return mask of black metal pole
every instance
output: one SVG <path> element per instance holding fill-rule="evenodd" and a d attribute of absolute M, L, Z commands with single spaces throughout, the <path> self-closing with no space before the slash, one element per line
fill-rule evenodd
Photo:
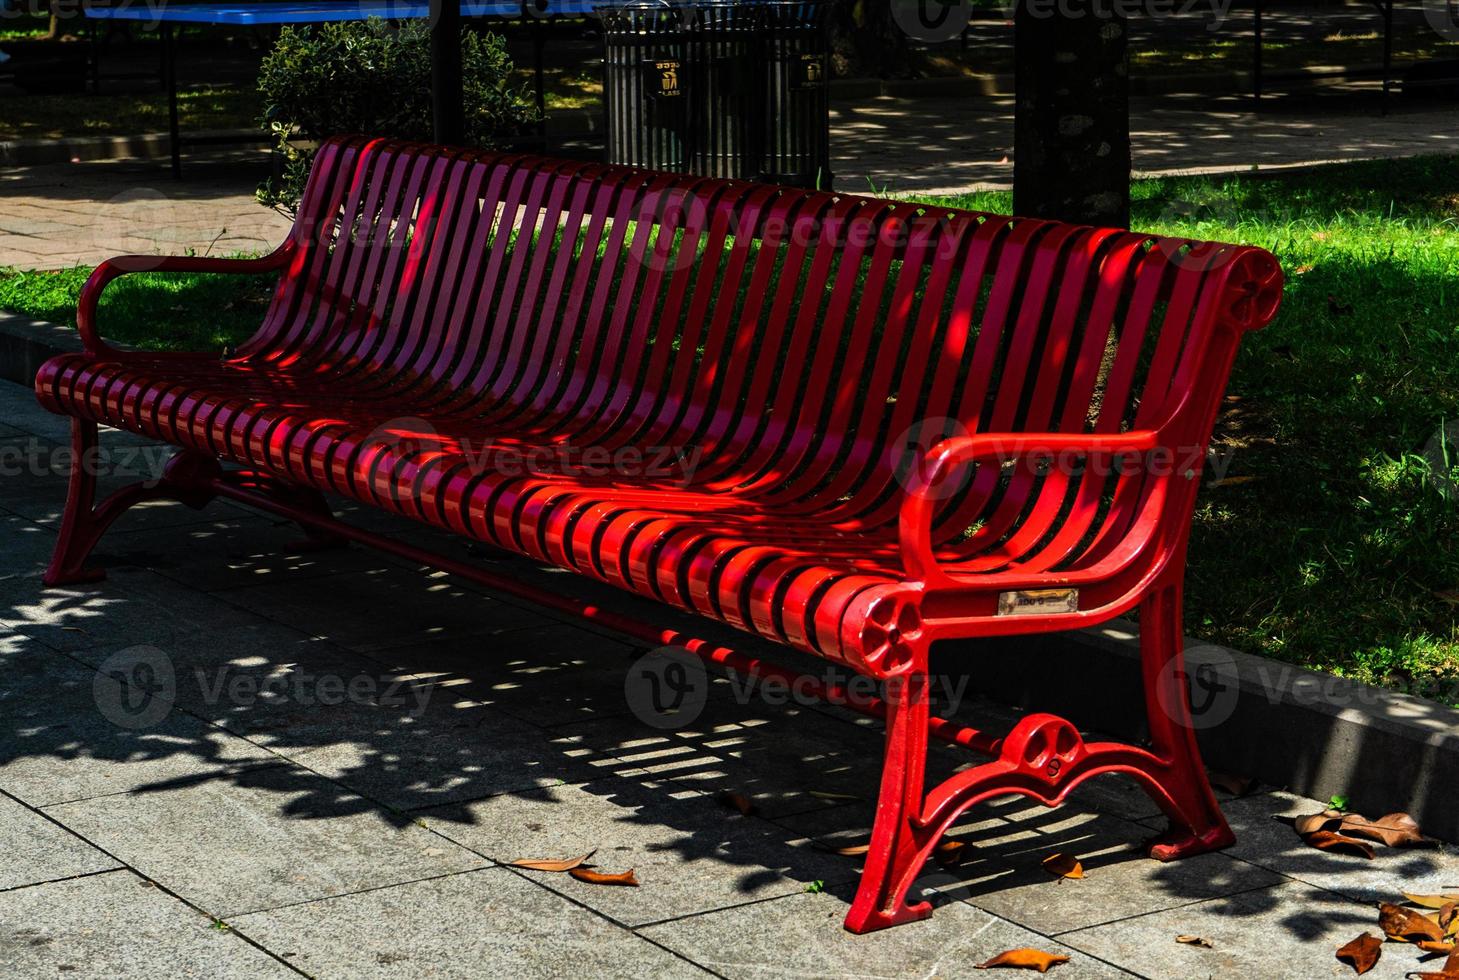
<path fill-rule="evenodd" d="M 174 31 L 170 23 L 164 23 L 162 27 L 161 40 L 163 51 L 164 72 L 168 98 L 169 122 L 169 139 L 172 176 L 176 179 L 181 177 L 181 142 L 179 118 L 177 72 L 177 56 Z"/>
<path fill-rule="evenodd" d="M 461 22 L 459 0 L 430 0 L 432 75 L 432 104 L 435 142 L 443 144 L 460 144 L 463 136 L 461 41 Z"/>

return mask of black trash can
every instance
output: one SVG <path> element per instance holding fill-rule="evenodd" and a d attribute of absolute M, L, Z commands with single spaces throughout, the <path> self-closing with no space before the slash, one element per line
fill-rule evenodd
<path fill-rule="evenodd" d="M 609 162 L 669 171 L 684 171 L 688 164 L 687 102 L 683 36 L 684 7 L 655 0 L 644 0 L 600 8 L 605 49 L 604 70 L 607 157 Z"/>
<path fill-rule="evenodd" d="M 803 187 L 829 189 L 833 180 L 830 168 L 828 79 L 829 69 L 828 3 L 818 0 L 762 0 L 765 72 L 764 145 L 761 179 Z"/>
<path fill-rule="evenodd" d="M 761 4 L 756 0 L 701 0 L 685 6 L 686 59 L 688 64 L 689 171 L 702 176 L 753 179 L 761 172 L 763 117 L 762 73 L 758 69 L 762 25 Z"/>

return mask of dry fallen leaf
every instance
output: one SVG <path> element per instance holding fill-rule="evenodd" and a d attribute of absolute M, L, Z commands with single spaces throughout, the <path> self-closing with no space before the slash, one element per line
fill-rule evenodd
<path fill-rule="evenodd" d="M 1335 809 L 1329 809 L 1317 814 L 1297 817 L 1292 821 L 1292 825 L 1299 835 L 1304 837 L 1322 830 L 1326 829 L 1331 825 L 1341 822 L 1343 814 Z"/>
<path fill-rule="evenodd" d="M 1353 854 L 1372 861 L 1376 855 L 1371 845 L 1366 842 L 1338 834 L 1331 831 L 1323 830 L 1303 836 L 1304 841 L 1310 846 L 1325 851 Z"/>
<path fill-rule="evenodd" d="M 1452 953 L 1456 947 L 1456 943 L 1445 941 L 1436 941 L 1424 940 L 1414 944 L 1420 949 L 1429 953 Z"/>
<path fill-rule="evenodd" d="M 835 849 L 834 853 L 844 856 L 858 856 L 867 854 L 870 848 L 870 844 L 859 844 Z"/>
<path fill-rule="evenodd" d="M 1451 902 L 1442 906 L 1437 917 L 1438 924 L 1445 930 L 1446 936 L 1451 937 L 1459 932 L 1459 903 Z"/>
<path fill-rule="evenodd" d="M 1387 937 L 1399 941 L 1415 943 L 1422 941 L 1442 942 L 1444 938 L 1443 931 L 1433 919 L 1416 911 L 1389 903 L 1380 903 L 1380 926 Z"/>
<path fill-rule="evenodd" d="M 1459 980 L 1459 949 L 1450 952 L 1443 966 L 1439 971 L 1419 972 L 1413 972 L 1406 974 L 1406 978 L 1417 978 L 1417 980 Z"/>
<path fill-rule="evenodd" d="M 1060 878 L 1066 878 L 1077 879 L 1085 877 L 1082 865 L 1075 856 L 1064 852 L 1055 852 L 1047 857 L 1041 862 L 1043 867 L 1050 873 Z"/>
<path fill-rule="evenodd" d="M 934 859 L 943 866 L 953 866 L 964 860 L 966 850 L 969 846 L 966 841 L 956 840 L 944 840 L 937 845 L 933 852 Z"/>
<path fill-rule="evenodd" d="M 591 851 L 578 857 L 559 860 L 518 859 L 512 862 L 510 866 L 527 869 L 552 872 L 567 872 L 579 867 L 592 857 L 595 851 Z"/>
<path fill-rule="evenodd" d="M 980 964 L 976 965 L 975 969 L 1014 968 L 1031 969 L 1044 974 L 1055 965 L 1071 961 L 1069 956 L 1054 954 L 1031 948 L 1021 948 L 1003 952 Z"/>
<path fill-rule="evenodd" d="M 1356 974 L 1361 975 L 1372 969 L 1380 959 L 1383 942 L 1367 931 L 1337 950 L 1335 958 L 1352 966 Z"/>
<path fill-rule="evenodd" d="M 736 810 L 747 817 L 755 811 L 754 803 L 743 793 L 728 791 L 719 794 L 717 798 L 721 804 Z"/>
<path fill-rule="evenodd" d="M 1450 893 L 1434 895 L 1426 895 L 1403 893 L 1404 899 L 1409 903 L 1433 909 L 1441 909 L 1446 905 L 1453 903 L 1459 903 L 1459 893 Z"/>
<path fill-rule="evenodd" d="M 1391 813 L 1372 822 L 1357 814 L 1345 814 L 1339 826 L 1339 832 L 1352 836 L 1360 836 L 1379 841 L 1389 847 L 1426 842 L 1417 822 L 1407 813 Z"/>
<path fill-rule="evenodd" d="M 1202 937 L 1194 935 L 1178 935 L 1175 940 L 1177 943 L 1209 949 L 1213 947 L 1212 943 L 1208 940 Z"/>
<path fill-rule="evenodd" d="M 607 873 L 579 867 L 572 869 L 569 873 L 574 879 L 592 884 L 638 887 L 639 883 L 635 877 L 632 869 L 621 873 Z"/>

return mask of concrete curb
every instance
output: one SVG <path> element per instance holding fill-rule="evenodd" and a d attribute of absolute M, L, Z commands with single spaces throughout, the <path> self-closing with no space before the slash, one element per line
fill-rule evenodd
<path fill-rule="evenodd" d="M 1459 711 L 1415 697 L 1189 639 L 1186 654 L 1198 735 L 1208 766 L 1319 799 L 1346 794 L 1353 808 L 1374 817 L 1400 810 L 1413 814 L 1429 835 L 1459 841 L 1459 808 L 1453 807 L 1453 787 L 1459 786 Z M 972 677 L 976 692 L 1018 707 L 1056 712 L 1087 728 L 1134 741 L 1146 736 L 1137 625 L 1118 619 L 1100 627 L 1072 633 L 953 644 L 935 652 L 934 667 Z M 49 357 L 82 349 L 74 329 L 0 312 L 0 378 L 31 387 L 38 366 Z M 775 658 L 790 652 L 773 650 L 744 635 L 603 586 L 605 600 L 703 636 Z M 599 584 L 524 567 L 520 573 L 557 589 L 591 593 Z"/>
<path fill-rule="evenodd" d="M 1459 841 L 1459 812 L 1453 805 L 1453 788 L 1459 785 L 1459 712 L 1439 703 L 1187 638 L 1186 654 L 1195 723 L 1207 766 L 1322 800 L 1337 794 L 1349 796 L 1351 807 L 1374 818 L 1397 810 L 1411 813 L 1431 836 Z M 1145 711 L 1141 694 L 1138 625 L 1118 619 L 1097 628 L 1064 635 L 1003 640 L 960 651 L 953 649 L 939 656 L 961 655 L 942 664 L 977 662 L 975 679 L 981 690 L 996 700 L 1062 714 L 1081 725 L 1127 739 L 1143 738 Z"/>
<path fill-rule="evenodd" d="M 63 353 L 80 352 L 83 348 L 79 335 L 73 328 L 0 311 L 0 379 L 31 387 L 38 369 L 44 361 Z"/>

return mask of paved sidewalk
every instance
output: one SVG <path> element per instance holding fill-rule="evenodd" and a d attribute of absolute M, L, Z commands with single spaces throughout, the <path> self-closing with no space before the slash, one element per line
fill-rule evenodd
<path fill-rule="evenodd" d="M 268 172 L 266 154 L 241 152 L 234 156 L 210 157 L 190 168 L 185 180 L 171 180 L 164 161 L 103 161 L 11 169 L 0 174 L 0 267 L 51 268 L 94 265 L 108 257 L 126 253 L 225 255 L 269 250 L 282 240 L 290 225 L 285 217 L 256 203 L 253 190 Z"/>
<path fill-rule="evenodd" d="M 111 577 L 101 586 L 44 590 L 39 580 L 62 509 L 65 423 L 39 410 L 28 390 L 0 382 L 0 718 L 0 977 L 559 977 L 963 977 L 996 952 L 1027 945 L 1072 957 L 1054 977 L 1345 977 L 1335 948 L 1376 925 L 1375 899 L 1459 886 L 1459 858 L 1450 851 L 1386 851 L 1375 862 L 1308 849 L 1274 815 L 1317 811 L 1318 803 L 1271 791 L 1225 803 L 1240 840 L 1231 850 L 1165 866 L 1141 857 L 1137 844 L 1163 824 L 1154 807 L 1130 786 L 1106 776 L 1057 811 L 1010 801 L 978 807 L 955 832 L 974 846 L 961 866 L 930 869 L 918 886 L 939 906 L 930 920 L 859 938 L 840 928 L 860 862 L 834 850 L 868 839 L 881 741 L 876 730 L 833 709 L 772 703 L 717 682 L 703 711 L 662 729 L 639 720 L 624 694 L 636 653 L 623 643 L 363 548 L 307 556 L 291 549 L 297 531 L 227 503 L 200 512 L 161 503 L 126 516 L 98 552 Z M 635 870 L 641 888 L 615 888 L 503 865 L 519 858 L 564 858 L 589 852 L 605 871 Z M 105 439 L 109 486 L 153 473 L 161 458 L 145 440 L 112 432 Z M 1039 865 L 1055 850 L 1080 856 L 1088 877 L 1056 882 Z M 1372 977 L 1397 978 L 1417 966 L 1411 947 L 1390 945 Z M 968 696 L 955 716 L 1002 727 L 1010 713 Z M 469 547 L 408 526 L 412 539 L 462 555 Z M 939 776 L 969 760 L 947 748 L 930 761 Z M 723 793 L 747 794 L 756 810 L 746 817 L 722 803 Z M 1212 948 L 1176 943 L 1176 935 L 1201 935 Z M 369 512 L 357 518 L 378 528 L 396 524 Z M 534 574 L 512 558 L 474 556 Z"/>
<path fill-rule="evenodd" d="M 190 158 L 184 181 L 172 181 L 163 161 L 101 162 L 17 168 L 0 175 L 0 267 L 47 268 L 93 265 L 107 257 L 132 251 L 149 254 L 262 252 L 276 245 L 288 230 L 288 221 L 254 202 L 253 190 L 267 172 L 266 156 L 251 152 Z M 1273 98 L 1258 115 L 1241 98 L 1188 98 L 1136 99 L 1131 110 L 1136 171 L 1147 174 L 1249 170 L 1348 160 L 1459 152 L 1452 106 L 1393 100 L 1391 114 L 1383 116 L 1368 86 Z M 833 127 L 834 170 L 839 188 L 853 192 L 945 194 L 1010 185 L 1012 173 L 1012 99 L 1011 98 L 875 98 L 835 105 Z M 580 144 L 577 152 L 599 153 L 592 144 Z"/>

